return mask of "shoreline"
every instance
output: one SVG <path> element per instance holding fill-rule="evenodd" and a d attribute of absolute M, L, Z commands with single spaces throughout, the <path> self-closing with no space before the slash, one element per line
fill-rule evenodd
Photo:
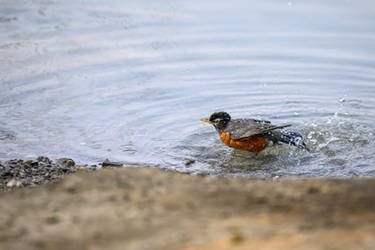
<path fill-rule="evenodd" d="M 90 172 L 103 169 L 110 168 L 143 167 L 139 165 L 132 165 L 106 160 L 100 163 L 94 164 L 81 164 L 77 165 L 73 159 L 69 158 L 61 158 L 53 160 L 45 156 L 40 156 L 35 159 L 15 159 L 0 161 L 0 191 L 14 190 L 19 188 L 28 187 L 36 187 L 55 182 L 72 174 L 79 172 Z M 365 177 L 351 178 L 347 177 L 343 178 L 327 177 L 318 177 L 280 178 L 252 178 L 230 177 L 211 175 L 206 175 L 196 174 L 199 176 L 216 177 L 220 178 L 254 180 L 272 181 L 289 180 L 308 180 L 312 179 L 323 180 L 330 180 L 375 179 L 375 177 Z M 187 172 L 182 172 L 170 170 L 166 168 L 156 168 L 165 171 L 178 174 L 186 174 L 191 175 Z M 151 166 L 142 166 L 145 167 L 155 168 Z"/>

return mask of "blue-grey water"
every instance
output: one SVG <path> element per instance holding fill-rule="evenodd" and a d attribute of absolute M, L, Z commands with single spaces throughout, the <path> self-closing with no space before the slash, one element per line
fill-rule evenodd
<path fill-rule="evenodd" d="M 264 178 L 275 177 L 366 177 L 375 175 L 375 2 L 371 0 L 293 1 L 196 1 L 154 1 L 136 0 L 132 1 L 26 0 L 0 0 L 0 159 L 29 158 L 44 155 L 54 158 L 69 157 L 81 163 L 97 163 L 105 159 L 133 164 L 143 164 L 193 173 Z M 213 127 L 201 122 L 199 118 L 208 117 L 213 111 L 228 111 L 234 118 L 247 117 L 267 119 L 276 124 L 292 123 L 292 129 L 304 135 L 312 153 L 285 145 L 272 147 L 258 154 L 232 150 L 221 143 Z"/>

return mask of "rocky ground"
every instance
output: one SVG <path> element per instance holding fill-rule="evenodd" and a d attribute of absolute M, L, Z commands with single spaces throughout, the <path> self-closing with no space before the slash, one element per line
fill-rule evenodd
<path fill-rule="evenodd" d="M 15 159 L 4 162 L 0 162 L 0 190 L 4 190 L 30 186 L 32 187 L 55 181 L 77 171 L 87 171 L 96 170 L 97 166 L 95 165 L 81 165 L 77 166 L 73 160 L 68 158 L 61 158 L 56 160 L 55 162 L 44 156 L 40 156 L 35 160 L 23 160 Z"/>
<path fill-rule="evenodd" d="M 15 170 L 6 169 L 7 175 L 12 175 L 8 181 L 4 181 L 4 167 L 9 165 L 2 163 L 2 185 L 6 191 L 0 192 L 0 249 L 68 249 L 164 249 L 331 249 L 375 249 L 375 179 L 330 180 L 322 179 L 266 181 L 261 180 L 194 176 L 157 169 L 132 167 L 100 170 L 94 172 L 80 171 L 60 180 L 33 188 L 18 188 L 7 184 L 10 180 L 19 181 L 24 185 L 23 179 L 14 174 Z"/>

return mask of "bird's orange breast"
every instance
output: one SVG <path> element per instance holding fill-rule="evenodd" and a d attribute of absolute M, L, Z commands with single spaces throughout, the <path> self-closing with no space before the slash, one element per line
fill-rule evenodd
<path fill-rule="evenodd" d="M 222 132 L 220 133 L 219 133 L 221 141 L 228 146 L 237 149 L 249 151 L 254 152 L 259 152 L 266 148 L 267 144 L 266 140 L 264 137 L 260 136 L 252 136 L 248 138 L 245 140 L 236 140 L 231 138 L 229 132 Z"/>

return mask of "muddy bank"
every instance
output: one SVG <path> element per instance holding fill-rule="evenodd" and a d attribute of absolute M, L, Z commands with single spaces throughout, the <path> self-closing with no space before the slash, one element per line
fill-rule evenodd
<path fill-rule="evenodd" d="M 146 249 L 340 249 L 372 249 L 375 244 L 375 179 L 337 180 L 325 180 L 321 179 L 266 181 L 193 176 L 156 169 L 130 167 L 119 169 L 106 169 L 89 173 L 85 172 L 74 174 L 56 182 L 34 188 L 23 188 L 13 191 L 0 193 L 0 249 Z"/>

